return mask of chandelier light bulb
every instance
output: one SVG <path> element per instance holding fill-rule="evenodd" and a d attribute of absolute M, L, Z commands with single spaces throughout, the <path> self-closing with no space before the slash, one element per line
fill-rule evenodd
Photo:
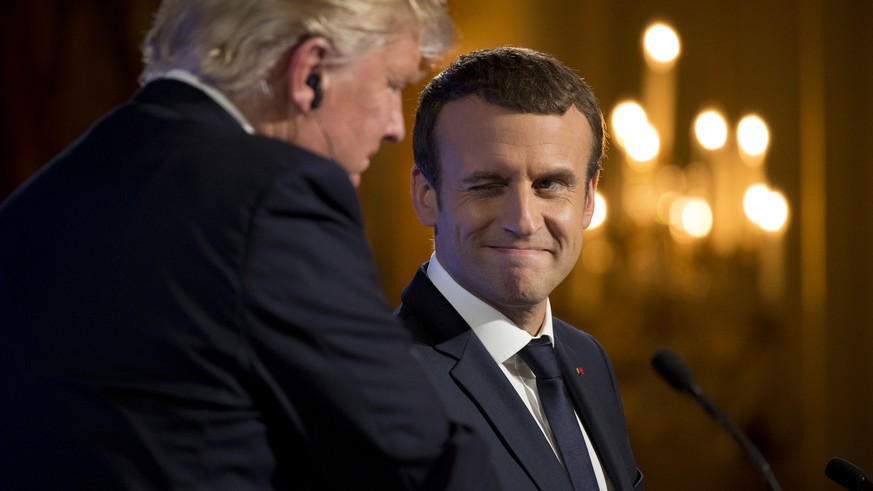
<path fill-rule="evenodd" d="M 699 238 L 707 236 L 712 229 L 713 221 L 713 217 L 711 209 L 706 200 L 699 198 L 689 198 L 684 204 L 682 211 L 682 224 L 687 233 L 693 237 Z"/>
<path fill-rule="evenodd" d="M 715 150 L 723 147 L 726 143 L 728 132 L 727 124 L 724 117 L 718 111 L 712 110 L 706 110 L 698 115 L 694 124 L 695 134 L 700 145 L 709 150 Z"/>
<path fill-rule="evenodd" d="M 613 110 L 611 118 L 611 122 L 614 136 L 619 145 L 624 147 L 626 142 L 631 136 L 640 132 L 648 123 L 645 111 L 637 102 L 631 101 L 625 101 L 618 104 Z"/>
<path fill-rule="evenodd" d="M 681 52 L 681 44 L 678 35 L 674 29 L 665 23 L 658 22 L 649 26 L 644 33 L 643 42 L 646 58 L 652 68 L 668 69 L 674 65 Z"/>
<path fill-rule="evenodd" d="M 743 203 L 743 207 L 747 217 L 751 221 L 767 232 L 778 232 L 784 229 L 788 219 L 788 204 L 786 199 L 782 193 L 769 189 L 765 184 L 756 184 L 748 188 L 744 196 Z"/>
<path fill-rule="evenodd" d="M 660 148 L 660 139 L 656 129 L 652 125 L 647 123 L 626 139 L 625 146 L 628 154 L 632 160 L 642 163 L 652 161 L 658 155 Z"/>
<path fill-rule="evenodd" d="M 753 156 L 759 156 L 764 154 L 767 150 L 769 143 L 769 131 L 767 125 L 759 116 L 752 114 L 742 118 L 737 127 L 737 139 L 741 150 L 748 155 Z"/>
<path fill-rule="evenodd" d="M 704 198 L 690 197 L 683 197 L 675 200 L 671 206 L 670 213 L 670 227 L 675 231 L 692 238 L 700 238 L 705 237 L 711 232 L 713 224 L 713 217 L 712 210 L 708 202 Z"/>

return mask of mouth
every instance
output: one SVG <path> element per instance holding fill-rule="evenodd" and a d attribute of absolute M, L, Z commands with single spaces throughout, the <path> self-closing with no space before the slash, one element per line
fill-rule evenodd
<path fill-rule="evenodd" d="M 510 256 L 517 256 L 522 257 L 531 256 L 531 257 L 543 254 L 550 254 L 550 250 L 547 248 L 532 246 L 508 246 L 490 245 L 492 246 L 485 246 L 492 251 Z"/>

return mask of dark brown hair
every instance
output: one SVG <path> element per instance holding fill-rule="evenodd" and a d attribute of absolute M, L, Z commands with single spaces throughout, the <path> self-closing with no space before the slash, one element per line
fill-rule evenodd
<path fill-rule="evenodd" d="M 415 164 L 430 184 L 439 192 L 440 177 L 438 149 L 436 145 L 434 132 L 439 114 L 446 103 L 472 95 L 479 96 L 488 102 L 516 112 L 549 115 L 563 115 L 573 106 L 583 113 L 591 126 L 594 144 L 586 171 L 586 187 L 600 170 L 605 147 L 605 122 L 599 104 L 590 87 L 578 74 L 552 56 L 529 49 L 512 47 L 501 47 L 475 51 L 461 56 L 430 82 L 421 93 L 413 130 L 413 148 Z"/>

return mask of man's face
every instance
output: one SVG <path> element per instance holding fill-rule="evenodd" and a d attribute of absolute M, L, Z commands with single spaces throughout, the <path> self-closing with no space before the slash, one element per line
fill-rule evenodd
<path fill-rule="evenodd" d="M 317 110 L 325 132 L 332 145 L 328 152 L 348 173 L 355 186 L 359 184 L 362 173 L 369 167 L 371 157 L 379 150 L 382 140 L 397 142 L 403 139 L 405 132 L 401 91 L 406 85 L 420 77 L 420 49 L 417 36 L 411 32 L 396 38 L 352 63 L 336 69 L 331 85 L 325 89 L 325 99 L 322 107 Z"/>
<path fill-rule="evenodd" d="M 593 147 L 591 128 L 584 115 L 573 106 L 565 115 L 540 115 L 515 113 L 487 102 L 474 95 L 444 105 L 434 129 L 441 170 L 440 207 L 436 206 L 436 194 L 417 171 L 413 173 L 413 196 L 420 219 L 426 225 L 435 227 L 435 249 L 440 262 L 459 284 L 484 301 L 503 313 L 543 305 L 549 294 L 571 271 L 580 253 L 583 231 L 589 224 L 593 213 L 596 178 L 589 184 L 586 197 L 586 166 Z"/>

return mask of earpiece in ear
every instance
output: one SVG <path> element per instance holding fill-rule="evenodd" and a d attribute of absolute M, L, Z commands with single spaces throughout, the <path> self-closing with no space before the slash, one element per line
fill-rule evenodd
<path fill-rule="evenodd" d="M 314 94 L 313 99 L 311 103 L 311 109 L 317 109 L 320 105 L 322 98 L 323 94 L 320 85 L 320 76 L 315 73 L 311 73 L 307 78 L 305 83 L 313 90 Z"/>

